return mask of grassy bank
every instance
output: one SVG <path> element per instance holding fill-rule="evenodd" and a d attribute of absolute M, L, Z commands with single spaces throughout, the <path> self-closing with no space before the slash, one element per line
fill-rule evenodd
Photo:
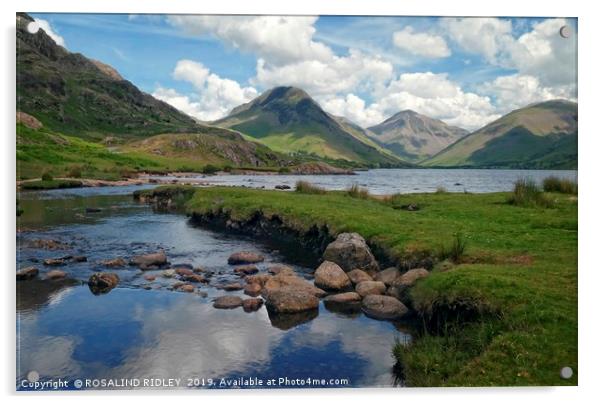
<path fill-rule="evenodd" d="M 577 199 L 563 194 L 549 194 L 554 200 L 553 208 L 515 206 L 508 202 L 509 193 L 475 194 L 454 194 L 448 193 L 404 195 L 378 200 L 371 197 L 356 197 L 350 192 L 304 193 L 215 187 L 198 189 L 186 204 L 188 212 L 202 213 L 224 211 L 238 219 L 249 218 L 258 211 L 267 216 L 277 215 L 291 228 L 305 230 L 316 224 L 327 224 L 332 234 L 354 230 L 398 260 L 421 256 L 440 257 L 441 251 L 452 250 L 460 235 L 464 245 L 460 256 L 436 264 L 430 277 L 420 282 L 412 291 L 413 305 L 424 319 L 425 333 L 408 348 L 396 346 L 393 352 L 403 365 L 408 384 L 416 386 L 463 385 L 573 385 L 577 383 Z M 571 366 L 576 373 L 571 380 L 560 379 L 559 372 L 563 366 Z"/>

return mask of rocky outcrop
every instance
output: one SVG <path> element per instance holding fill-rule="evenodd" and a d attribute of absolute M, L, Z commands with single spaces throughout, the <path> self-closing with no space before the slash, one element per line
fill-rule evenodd
<path fill-rule="evenodd" d="M 365 281 L 373 281 L 374 279 L 370 275 L 363 271 L 359 269 L 355 269 L 346 273 L 353 284 L 358 284 Z"/>
<path fill-rule="evenodd" d="M 99 272 L 94 274 L 90 277 L 88 281 L 88 285 L 93 294 L 100 294 L 107 293 L 115 287 L 116 287 L 119 282 L 119 276 L 114 273 Z"/>
<path fill-rule="evenodd" d="M 219 309 L 233 309 L 239 307 L 243 305 L 243 299 L 237 296 L 222 296 L 214 299 L 213 307 Z"/>
<path fill-rule="evenodd" d="M 16 272 L 16 280 L 19 281 L 29 280 L 33 279 L 38 276 L 39 272 L 38 268 L 34 267 L 35 266 L 31 266 L 29 267 L 23 268 Z"/>
<path fill-rule="evenodd" d="M 337 236 L 336 240 L 330 243 L 326 248 L 323 254 L 323 259 L 337 264 L 346 272 L 356 269 L 360 269 L 368 273 L 373 273 L 379 270 L 379 266 L 365 240 L 357 233 L 342 233 Z"/>
<path fill-rule="evenodd" d="M 374 280 L 383 282 L 386 286 L 390 286 L 397 278 L 401 276 L 401 272 L 396 268 L 395 267 L 391 267 L 379 272 L 374 275 Z"/>
<path fill-rule="evenodd" d="M 384 283 L 379 281 L 365 281 L 358 284 L 357 283 L 355 291 L 361 296 L 364 297 L 370 295 L 380 295 L 386 292 L 386 287 Z"/>
<path fill-rule="evenodd" d="M 245 264 L 253 264 L 258 263 L 264 261 L 264 256 L 258 253 L 247 251 L 241 251 L 232 254 L 228 259 L 228 264 L 232 265 Z"/>
<path fill-rule="evenodd" d="M 317 269 L 314 274 L 314 283 L 316 287 L 326 290 L 341 290 L 351 286 L 351 282 L 346 273 L 342 270 L 340 266 L 335 263 L 328 261 L 324 261 Z"/>
<path fill-rule="evenodd" d="M 390 296 L 374 295 L 368 295 L 362 299 L 362 311 L 368 316 L 372 318 L 384 320 L 394 320 L 402 317 L 410 311 L 402 302 Z"/>
<path fill-rule="evenodd" d="M 129 263 L 130 265 L 137 266 L 143 270 L 156 269 L 168 264 L 167 258 L 163 250 L 158 252 L 149 254 L 139 255 L 132 258 Z"/>

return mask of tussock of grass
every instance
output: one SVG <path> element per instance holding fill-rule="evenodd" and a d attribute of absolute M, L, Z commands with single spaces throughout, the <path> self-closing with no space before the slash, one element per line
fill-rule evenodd
<path fill-rule="evenodd" d="M 545 194 L 537 184 L 532 179 L 520 179 L 515 182 L 513 190 L 508 200 L 508 203 L 516 206 L 527 207 L 537 207 L 550 208 L 554 206 L 554 200 L 549 195 Z"/>
<path fill-rule="evenodd" d="M 310 194 L 326 194 L 326 190 L 318 186 L 312 184 L 306 181 L 297 181 L 295 190 L 297 193 Z"/>
<path fill-rule="evenodd" d="M 576 182 L 568 179 L 562 179 L 558 177 L 554 176 L 549 176 L 543 180 L 543 190 L 546 192 L 554 192 L 559 193 L 576 195 L 578 191 L 578 187 Z"/>
<path fill-rule="evenodd" d="M 355 183 L 350 187 L 346 190 L 346 194 L 351 197 L 355 198 L 364 199 L 369 199 L 371 196 L 368 190 L 368 189 L 362 187 Z"/>
<path fill-rule="evenodd" d="M 447 260 L 448 259 L 455 263 L 459 263 L 464 255 L 467 246 L 467 242 L 464 237 L 459 233 L 455 233 L 453 237 L 452 241 L 449 245 L 445 246 L 441 246 L 439 250 L 438 257 L 441 261 Z"/>
<path fill-rule="evenodd" d="M 438 194 L 446 193 L 448 192 L 446 188 L 442 186 L 438 186 L 436 189 L 435 193 L 440 193 Z"/>

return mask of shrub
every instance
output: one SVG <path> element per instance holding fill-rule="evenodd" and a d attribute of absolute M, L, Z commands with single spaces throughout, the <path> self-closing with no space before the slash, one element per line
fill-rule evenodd
<path fill-rule="evenodd" d="M 202 168 L 202 173 L 205 174 L 214 174 L 220 171 L 220 168 L 214 165 L 210 164 L 207 165 Z"/>
<path fill-rule="evenodd" d="M 455 263 L 459 263 L 462 257 L 464 256 L 467 245 L 467 243 L 461 233 L 455 233 L 450 245 L 441 247 L 438 256 L 441 261 L 448 259 Z"/>
<path fill-rule="evenodd" d="M 233 172 L 231 171 L 235 168 L 231 165 L 228 165 L 228 164 L 223 167 L 223 171 L 228 173 Z"/>
<path fill-rule="evenodd" d="M 53 180 L 53 176 L 49 173 L 51 172 L 44 172 L 41 177 L 42 181 L 51 181 Z"/>
<path fill-rule="evenodd" d="M 299 193 L 310 194 L 325 194 L 326 192 L 327 191 L 322 188 L 314 185 L 306 181 L 299 181 L 296 183 L 296 187 L 295 191 Z"/>
<path fill-rule="evenodd" d="M 355 198 L 364 199 L 368 199 L 370 196 L 369 191 L 365 188 L 361 187 L 356 183 L 351 186 L 351 187 L 347 189 L 347 195 L 348 195 Z"/>
<path fill-rule="evenodd" d="M 448 192 L 446 188 L 442 186 L 438 186 L 436 189 L 435 193 L 442 194 L 442 193 L 446 193 Z"/>
<path fill-rule="evenodd" d="M 562 179 L 558 177 L 554 176 L 548 176 L 543 181 L 543 190 L 546 192 L 553 192 L 567 194 L 571 194 L 576 195 L 578 191 L 578 187 L 576 182 L 568 179 Z"/>
<path fill-rule="evenodd" d="M 548 194 L 547 196 L 534 181 L 530 179 L 520 179 L 515 182 L 513 191 L 507 202 L 515 206 L 529 207 L 541 207 L 548 208 L 553 206 L 553 201 Z"/>

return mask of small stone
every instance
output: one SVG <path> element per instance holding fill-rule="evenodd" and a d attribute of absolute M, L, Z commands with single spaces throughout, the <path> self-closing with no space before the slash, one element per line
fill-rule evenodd
<path fill-rule="evenodd" d="M 193 270 L 186 268 L 180 267 L 175 269 L 175 273 L 178 275 L 183 276 L 193 275 L 194 274 Z"/>
<path fill-rule="evenodd" d="M 236 308 L 242 305 L 243 301 L 241 297 L 235 296 L 222 296 L 214 299 L 213 307 L 219 309 L 231 309 Z"/>
<path fill-rule="evenodd" d="M 187 275 L 186 275 L 182 277 L 182 279 L 188 282 L 201 283 L 207 283 L 207 281 L 202 275 L 194 274 L 195 273 Z"/>
<path fill-rule="evenodd" d="M 167 278 L 171 278 L 175 276 L 175 270 L 171 269 L 167 269 L 163 271 L 162 272 L 162 276 Z"/>
<path fill-rule="evenodd" d="M 235 267 L 233 272 L 241 276 L 249 275 L 257 273 L 259 271 L 257 267 L 254 265 L 245 265 L 241 266 Z"/>
<path fill-rule="evenodd" d="M 243 300 L 242 305 L 245 312 L 249 312 L 256 311 L 263 305 L 263 300 L 260 298 L 249 298 Z"/>
<path fill-rule="evenodd" d="M 51 258 L 47 259 L 44 259 L 43 264 L 47 266 L 58 266 L 65 265 L 65 262 L 63 258 Z"/>
<path fill-rule="evenodd" d="M 139 266 L 141 269 L 153 267 L 159 267 L 163 266 L 167 264 L 167 258 L 163 250 L 158 252 L 149 254 L 139 255 L 132 258 L 129 263 L 131 265 Z"/>
<path fill-rule="evenodd" d="M 75 262 L 87 262 L 87 257 L 82 255 L 80 256 L 73 256 L 72 260 Z"/>
<path fill-rule="evenodd" d="M 232 283 L 226 284 L 221 287 L 221 289 L 228 291 L 235 291 L 243 289 L 243 287 L 240 283 L 236 282 Z"/>
<path fill-rule="evenodd" d="M 50 270 L 46 275 L 46 279 L 55 280 L 62 279 L 66 277 L 67 275 L 67 273 L 63 271 L 59 270 Z"/>
<path fill-rule="evenodd" d="M 34 279 L 39 274 L 39 270 L 35 267 L 31 266 L 29 267 L 23 268 L 16 272 L 16 280 L 21 281 Z"/>
<path fill-rule="evenodd" d="M 152 282 L 156 280 L 156 276 L 154 275 L 148 274 L 143 276 L 144 279 L 150 282 Z"/>
<path fill-rule="evenodd" d="M 126 265 L 126 261 L 122 258 L 116 258 L 114 259 L 109 259 L 101 261 L 101 264 L 107 267 L 122 267 Z"/>
<path fill-rule="evenodd" d="M 95 294 L 107 293 L 115 287 L 119 282 L 119 277 L 117 274 L 113 273 L 100 272 L 94 274 L 89 278 L 88 283 L 90 290 Z"/>
<path fill-rule="evenodd" d="M 177 289 L 182 292 L 191 293 L 195 291 L 195 287 L 192 285 L 188 284 L 184 284 Z"/>
<path fill-rule="evenodd" d="M 228 259 L 228 263 L 231 265 L 244 264 L 252 264 L 264 261 L 264 256 L 258 253 L 247 251 L 241 251 L 232 254 Z"/>

